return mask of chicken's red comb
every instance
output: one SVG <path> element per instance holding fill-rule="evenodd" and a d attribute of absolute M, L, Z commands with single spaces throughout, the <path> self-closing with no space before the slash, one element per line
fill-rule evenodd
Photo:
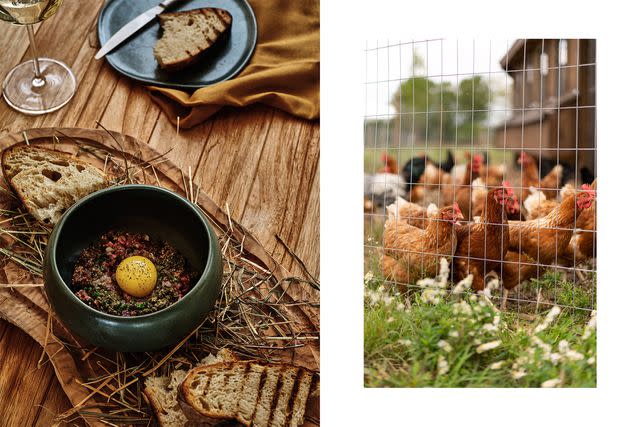
<path fill-rule="evenodd" d="M 506 189 L 508 194 L 511 195 L 515 194 L 514 193 L 513 188 L 510 183 L 510 182 L 506 180 L 502 182 L 502 186 Z"/>
<path fill-rule="evenodd" d="M 389 156 L 386 152 L 382 152 L 381 154 L 381 158 L 383 161 L 387 161 L 389 157 Z"/>
<path fill-rule="evenodd" d="M 580 188 L 585 192 L 590 195 L 590 196 L 595 197 L 596 191 L 588 184 L 582 184 Z"/>
<path fill-rule="evenodd" d="M 461 211 L 457 202 L 454 202 L 453 205 L 453 207 L 456 212 L 457 213 L 461 213 Z"/>
<path fill-rule="evenodd" d="M 481 154 L 475 154 L 473 157 L 473 162 L 483 162 L 484 159 L 483 158 Z"/>

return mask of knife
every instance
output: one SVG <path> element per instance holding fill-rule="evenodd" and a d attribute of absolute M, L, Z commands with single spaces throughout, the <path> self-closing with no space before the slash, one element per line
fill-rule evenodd
<path fill-rule="evenodd" d="M 102 47 L 97 53 L 94 58 L 99 59 L 118 46 L 136 32 L 143 27 L 170 6 L 175 3 L 183 0 L 164 0 L 162 3 L 144 12 L 126 24 L 111 37 Z"/>

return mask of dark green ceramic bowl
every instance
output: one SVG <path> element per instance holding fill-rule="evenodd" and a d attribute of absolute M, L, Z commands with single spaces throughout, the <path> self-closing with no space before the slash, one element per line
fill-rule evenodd
<path fill-rule="evenodd" d="M 213 307 L 221 287 L 222 266 L 219 243 L 208 221 L 198 207 L 175 193 L 158 187 L 141 185 L 123 185 L 102 190 L 89 195 L 72 206 L 54 228 L 47 247 L 44 272 L 45 289 L 49 302 L 56 314 L 69 329 L 88 343 L 111 350 L 132 352 L 151 351 L 174 345 L 201 323 Z M 116 316 L 99 311 L 83 303 L 70 289 L 71 278 L 79 253 L 110 229 L 149 234 L 151 238 L 167 241 L 185 257 L 192 268 L 200 275 L 198 281 L 185 296 L 172 305 L 154 313 L 132 317 Z"/>

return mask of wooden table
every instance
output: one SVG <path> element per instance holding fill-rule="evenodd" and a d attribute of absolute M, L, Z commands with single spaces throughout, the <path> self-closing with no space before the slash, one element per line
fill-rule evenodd
<path fill-rule="evenodd" d="M 258 106 L 241 109 L 224 109 L 206 123 L 189 130 L 181 130 L 176 136 L 176 129 L 149 96 L 145 88 L 113 71 L 104 60 L 94 61 L 93 57 L 98 47 L 95 25 L 102 1 L 65 1 L 55 16 L 37 27 L 36 36 L 41 56 L 49 56 L 63 61 L 71 66 L 78 80 L 78 90 L 71 103 L 58 112 L 38 117 L 31 117 L 17 113 L 0 100 L 0 136 L 28 128 L 41 127 L 74 127 L 97 128 L 96 120 L 107 128 L 134 136 L 160 152 L 173 148 L 167 157 L 184 170 L 191 166 L 196 180 L 220 207 L 228 205 L 231 216 L 250 230 L 274 257 L 294 274 L 303 275 L 301 267 L 291 254 L 290 250 L 298 256 L 316 278 L 319 274 L 319 123 L 299 119 L 274 109 Z M 69 408 L 70 404 L 59 385 L 52 368 L 46 363 L 38 369 L 41 347 L 21 330 L 0 319 L 0 424 L 50 426 L 57 414 Z M 15 65 L 30 58 L 27 34 L 24 28 L 0 22 L 2 33 L 0 37 L 0 78 Z"/>

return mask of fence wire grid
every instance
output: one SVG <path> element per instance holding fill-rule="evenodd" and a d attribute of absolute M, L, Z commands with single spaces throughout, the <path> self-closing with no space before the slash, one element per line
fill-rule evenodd
<path fill-rule="evenodd" d="M 596 300 L 596 54 L 596 40 L 585 39 L 452 40 L 434 39 L 406 42 L 369 42 L 365 48 L 364 183 L 364 228 L 365 272 L 370 272 L 381 281 L 403 292 L 418 288 L 417 280 L 436 275 L 440 257 L 450 261 L 452 283 L 474 273 L 473 290 L 483 289 L 493 279 L 499 279 L 500 287 L 491 294 L 508 310 L 535 313 L 551 305 L 583 310 L 595 310 Z"/>

